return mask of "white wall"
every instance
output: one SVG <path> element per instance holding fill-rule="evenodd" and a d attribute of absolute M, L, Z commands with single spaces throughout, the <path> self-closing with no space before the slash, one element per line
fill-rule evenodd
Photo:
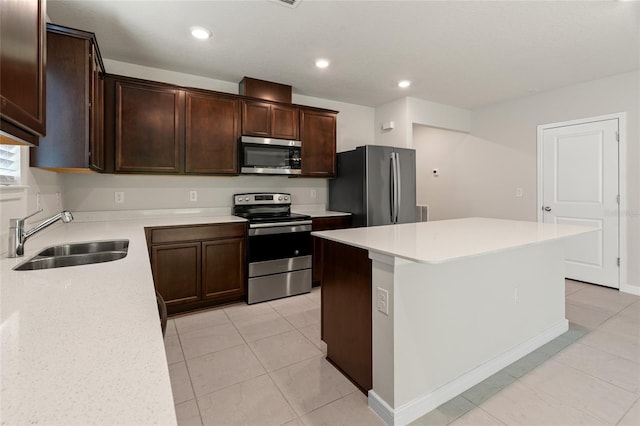
<path fill-rule="evenodd" d="M 416 151 L 417 171 L 417 204 L 429 206 L 429 220 L 440 220 L 475 216 L 511 219 L 520 219 L 527 218 L 529 205 L 524 198 L 515 198 L 515 187 L 525 187 L 532 177 L 535 181 L 535 167 L 533 177 L 526 174 L 529 170 L 530 158 L 508 147 L 486 141 L 465 133 L 414 125 L 413 130 L 414 147 Z M 433 169 L 438 169 L 439 175 L 434 177 Z M 496 162 L 501 158 L 507 158 L 508 161 Z"/>
<path fill-rule="evenodd" d="M 294 204 L 327 204 L 327 179 L 293 178 L 266 176 L 211 177 L 89 174 L 69 174 L 61 176 L 64 185 L 63 196 L 65 207 L 72 211 L 213 207 L 231 207 L 233 193 L 264 190 L 292 192 Z M 293 103 L 340 111 L 337 118 L 337 148 L 339 152 L 373 142 L 373 108 L 293 94 Z M 110 60 L 105 60 L 105 68 L 110 73 L 186 86 L 237 94 L 239 84 Z M 125 192 L 125 203 L 114 204 L 114 191 Z M 198 202 L 188 202 L 189 190 L 198 190 Z"/>
<path fill-rule="evenodd" d="M 469 132 L 471 123 L 471 112 L 468 110 L 444 104 L 409 97 L 407 99 L 409 123 L 445 129 L 449 129 L 462 132 Z"/>
<path fill-rule="evenodd" d="M 471 120 L 470 111 L 464 109 L 420 99 L 406 97 L 377 107 L 375 111 L 375 144 L 393 146 L 404 148 L 414 148 L 412 126 L 416 124 L 469 133 Z M 390 130 L 383 130 L 382 125 L 389 122 L 393 122 L 395 127 Z"/>
<path fill-rule="evenodd" d="M 234 193 L 264 191 L 279 191 L 291 193 L 294 204 L 326 204 L 327 196 L 327 188 L 326 179 L 294 178 L 275 176 L 245 176 L 229 177 L 138 175 L 112 175 L 92 174 L 78 175 L 71 174 L 63 176 L 65 206 L 72 211 L 134 210 L 145 209 L 229 207 L 230 212 Z M 114 204 L 114 191 L 124 191 L 125 199 L 123 204 Z M 194 202 L 189 201 L 189 193 L 192 189 L 198 192 L 198 201 Z M 315 190 L 315 197 L 311 194 Z"/>
<path fill-rule="evenodd" d="M 624 262 L 621 287 L 630 286 L 627 291 L 640 292 L 640 263 L 636 261 L 640 256 L 640 170 L 637 166 L 640 162 L 640 72 L 636 71 L 534 95 L 472 111 L 471 118 L 471 134 L 466 136 L 415 126 L 414 144 L 418 151 L 418 163 L 428 168 L 418 172 L 418 202 L 430 205 L 432 219 L 467 216 L 491 216 L 534 221 L 537 217 L 537 180 L 536 173 L 537 125 L 546 124 L 621 112 L 627 112 L 626 139 L 626 193 L 620 194 L 626 200 L 626 210 L 621 213 L 628 225 L 626 230 L 627 258 Z M 441 176 L 435 179 L 426 172 L 435 167 L 440 167 Z M 515 187 L 523 187 L 523 198 L 515 198 Z"/>
<path fill-rule="evenodd" d="M 392 146 L 403 148 L 411 148 L 411 139 L 410 134 L 411 132 L 408 111 L 408 98 L 404 98 L 376 107 L 375 112 L 375 121 L 373 124 L 375 131 L 375 145 Z M 382 123 L 394 122 L 394 128 L 390 130 L 382 130 Z"/>

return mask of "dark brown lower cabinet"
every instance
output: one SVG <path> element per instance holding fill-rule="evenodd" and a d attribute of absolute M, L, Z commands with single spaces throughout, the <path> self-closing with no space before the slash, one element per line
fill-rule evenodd
<path fill-rule="evenodd" d="M 203 299 L 218 299 L 236 296 L 242 297 L 245 293 L 244 282 L 244 275 L 242 272 L 245 268 L 245 247 L 244 238 L 234 238 L 219 240 L 202 242 L 203 264 L 202 285 Z"/>
<path fill-rule="evenodd" d="M 323 266 L 321 302 L 321 338 L 327 345 L 327 359 L 337 367 L 366 394 L 372 387 L 372 314 L 371 261 L 366 250 L 330 241 L 325 239 L 320 239 Z"/>
<path fill-rule="evenodd" d="M 201 242 L 192 242 L 194 243 L 167 244 L 152 246 L 151 253 L 155 286 L 164 299 L 167 306 L 199 301 L 201 297 L 200 281 L 201 271 Z"/>
<path fill-rule="evenodd" d="M 312 231 L 319 231 L 340 229 L 349 228 L 351 225 L 351 215 L 346 216 L 312 218 Z M 313 267 L 312 278 L 313 286 L 319 286 L 322 280 L 322 253 L 320 247 L 321 238 L 313 237 Z"/>
<path fill-rule="evenodd" d="M 243 299 L 246 292 L 246 224 L 236 224 L 195 225 L 171 227 L 160 227 L 146 228 L 147 237 L 155 286 L 164 299 L 169 314 L 183 312 Z"/>

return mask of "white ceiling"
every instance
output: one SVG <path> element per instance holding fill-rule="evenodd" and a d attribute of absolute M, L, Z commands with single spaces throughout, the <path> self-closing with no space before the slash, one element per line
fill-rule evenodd
<path fill-rule="evenodd" d="M 246 76 L 293 85 L 294 93 L 369 106 L 377 106 L 402 97 L 409 96 L 471 109 L 560 87 L 633 70 L 640 67 L 640 2 L 598 1 L 350 1 L 304 0 L 294 9 L 272 0 L 146 1 L 47 0 L 47 13 L 53 23 L 95 32 L 104 58 L 235 82 Z M 214 32 L 214 38 L 203 42 L 191 38 L 188 28 L 194 25 L 205 26 Z M 329 58 L 331 66 L 323 71 L 312 65 L 317 57 Z M 409 78 L 413 83 L 409 89 L 398 89 L 397 81 Z"/>

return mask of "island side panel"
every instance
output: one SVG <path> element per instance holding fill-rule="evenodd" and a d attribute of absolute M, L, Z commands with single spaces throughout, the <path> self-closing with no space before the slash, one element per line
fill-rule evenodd
<path fill-rule="evenodd" d="M 372 352 L 371 263 L 366 250 L 322 239 L 321 244 L 323 269 L 322 282 L 322 339 L 327 345 L 327 359 L 335 365 L 365 393 L 372 388 Z"/>
<path fill-rule="evenodd" d="M 564 253 L 562 241 L 550 241 L 440 264 L 426 265 L 411 263 L 396 266 L 394 287 L 395 400 L 394 407 L 417 402 L 427 408 L 430 398 L 439 394 L 444 400 L 430 400 L 433 408 L 446 401 L 446 388 L 451 398 L 567 330 L 564 301 Z"/>

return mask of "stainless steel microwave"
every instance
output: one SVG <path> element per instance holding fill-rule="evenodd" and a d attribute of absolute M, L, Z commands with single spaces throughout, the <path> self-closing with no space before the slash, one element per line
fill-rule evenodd
<path fill-rule="evenodd" d="M 290 175 L 301 174 L 301 141 L 249 136 L 241 136 L 239 147 L 240 172 L 243 174 L 267 174 Z"/>

